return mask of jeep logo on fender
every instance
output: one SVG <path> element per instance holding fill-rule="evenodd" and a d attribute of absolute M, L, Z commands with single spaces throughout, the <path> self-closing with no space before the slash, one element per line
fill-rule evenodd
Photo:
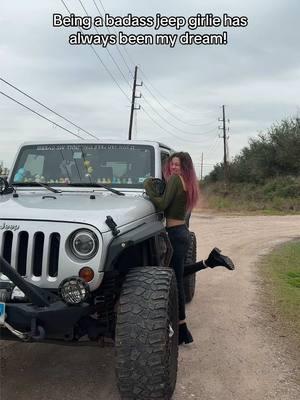
<path fill-rule="evenodd" d="M 19 230 L 20 226 L 18 225 L 10 225 L 4 222 L 1 224 L 0 225 L 0 230 L 10 230 L 15 231 Z"/>

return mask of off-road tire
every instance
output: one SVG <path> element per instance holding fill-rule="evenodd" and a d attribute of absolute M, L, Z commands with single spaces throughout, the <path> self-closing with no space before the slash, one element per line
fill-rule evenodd
<path fill-rule="evenodd" d="M 117 314 L 115 345 L 116 345 L 116 371 L 118 387 L 123 400 L 148 400 L 152 399 L 161 400 L 170 400 L 176 385 L 178 356 L 178 303 L 176 279 L 173 269 L 161 267 L 141 267 L 130 270 L 122 287 Z"/>
<path fill-rule="evenodd" d="M 185 277 L 184 278 L 184 284 L 185 302 L 187 303 L 191 302 L 193 298 L 195 293 L 196 277 L 196 273 L 194 273 Z M 194 232 L 190 232 L 190 241 L 188 250 L 185 259 L 184 263 L 187 264 L 192 264 L 196 262 L 197 260 L 197 248 L 196 237 Z"/>

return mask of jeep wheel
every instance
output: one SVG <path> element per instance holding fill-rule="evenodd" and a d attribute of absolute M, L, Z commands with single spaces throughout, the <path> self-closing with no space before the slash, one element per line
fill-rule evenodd
<path fill-rule="evenodd" d="M 189 275 L 184 278 L 184 282 L 185 302 L 187 303 L 191 302 L 194 296 L 195 291 L 196 279 L 196 273 Z M 192 264 L 196 262 L 197 260 L 197 250 L 196 237 L 194 232 L 190 232 L 190 241 L 189 248 L 186 255 L 184 263 L 187 264 Z"/>
<path fill-rule="evenodd" d="M 119 389 L 123 400 L 143 400 L 147 399 L 166 400 L 171 398 L 176 385 L 178 354 L 178 305 L 176 279 L 173 271 L 169 268 L 157 267 L 141 267 L 130 270 L 122 287 L 117 314 L 116 335 L 116 370 Z"/>

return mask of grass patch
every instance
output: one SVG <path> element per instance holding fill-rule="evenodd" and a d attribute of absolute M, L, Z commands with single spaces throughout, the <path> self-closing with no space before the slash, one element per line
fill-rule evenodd
<path fill-rule="evenodd" d="M 260 184 L 246 183 L 230 183 L 225 189 L 224 182 L 207 183 L 201 184 L 201 190 L 209 207 L 210 208 L 221 211 L 258 213 L 266 215 L 300 214 L 300 179 L 286 177 L 285 181 L 281 178 L 272 179 Z"/>
<path fill-rule="evenodd" d="M 283 326 L 287 327 L 290 334 L 295 335 L 298 343 L 300 340 L 300 240 L 287 243 L 277 248 L 271 253 L 263 258 L 260 269 L 265 282 L 266 294 L 266 301 L 274 308 L 274 312 L 282 322 Z"/>

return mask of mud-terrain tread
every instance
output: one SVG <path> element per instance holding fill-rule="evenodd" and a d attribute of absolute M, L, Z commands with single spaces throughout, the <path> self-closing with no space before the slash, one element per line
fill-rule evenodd
<path fill-rule="evenodd" d="M 170 268 L 158 267 L 141 267 L 130 270 L 122 288 L 117 314 L 116 337 L 116 371 L 119 390 L 123 400 L 144 400 L 148 399 L 167 400 L 171 398 L 176 384 L 178 353 L 178 300 L 175 274 Z M 171 317 L 174 334 L 170 340 L 169 336 L 169 325 Z"/>
<path fill-rule="evenodd" d="M 191 302 L 193 298 L 195 293 L 196 279 L 196 273 L 184 277 L 184 282 L 185 302 L 187 303 Z M 189 248 L 186 255 L 184 264 L 192 264 L 196 262 L 197 260 L 197 249 L 196 236 L 194 232 L 190 232 L 190 241 Z"/>

